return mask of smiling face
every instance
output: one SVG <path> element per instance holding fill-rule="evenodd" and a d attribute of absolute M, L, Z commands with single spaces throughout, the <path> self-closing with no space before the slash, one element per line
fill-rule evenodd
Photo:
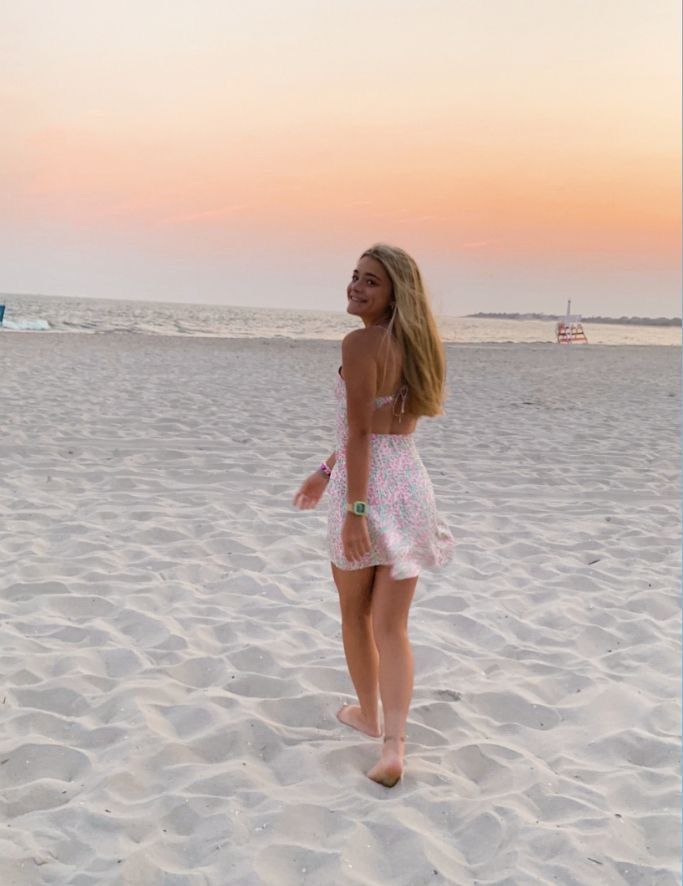
<path fill-rule="evenodd" d="M 376 259 L 369 256 L 363 256 L 359 261 L 347 289 L 347 313 L 360 317 L 366 326 L 377 325 L 389 317 L 393 300 L 392 286 L 390 278 L 382 263 Z"/>

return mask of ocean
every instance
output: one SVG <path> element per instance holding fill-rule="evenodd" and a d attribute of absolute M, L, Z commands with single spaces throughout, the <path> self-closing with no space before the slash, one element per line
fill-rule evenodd
<path fill-rule="evenodd" d="M 0 333 L 17 333 L 126 334 L 205 337 L 243 337 L 340 340 L 348 332 L 358 327 L 359 321 L 341 312 L 256 308 L 240 306 L 169 303 L 28 295 L 0 295 L 0 304 L 6 304 L 4 321 L 0 326 Z M 443 341 L 464 344 L 502 343 L 542 343 L 555 341 L 555 325 L 553 321 L 517 320 L 440 316 L 438 321 Z M 681 327 L 637 326 L 587 323 L 584 327 L 589 343 L 612 345 L 651 345 L 672 346 L 681 345 Z"/>

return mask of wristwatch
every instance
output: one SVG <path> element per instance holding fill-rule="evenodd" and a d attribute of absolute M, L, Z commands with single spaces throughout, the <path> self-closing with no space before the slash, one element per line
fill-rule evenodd
<path fill-rule="evenodd" d="M 354 514 L 361 516 L 367 515 L 368 511 L 368 506 L 366 502 L 362 501 L 358 501 L 351 503 L 347 503 L 347 511 Z"/>

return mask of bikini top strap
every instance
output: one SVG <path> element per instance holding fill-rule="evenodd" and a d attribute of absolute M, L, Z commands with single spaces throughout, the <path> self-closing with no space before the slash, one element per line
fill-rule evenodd
<path fill-rule="evenodd" d="M 406 409 L 406 402 L 408 394 L 408 387 L 404 384 L 392 395 L 388 395 L 381 397 L 375 398 L 376 408 L 391 403 L 395 404 L 391 414 L 398 417 L 399 422 L 401 421 Z M 396 406 L 400 403 L 400 411 L 397 411 Z"/>
<path fill-rule="evenodd" d="M 399 389 L 395 396 L 398 402 L 399 399 L 401 403 L 401 407 L 399 415 L 399 422 L 405 412 L 407 396 L 408 396 L 408 385 L 403 384 Z"/>
<path fill-rule="evenodd" d="M 400 423 L 404 414 L 405 414 L 406 402 L 408 394 L 408 386 L 404 383 L 394 394 L 377 397 L 374 400 L 377 409 L 389 403 L 397 402 L 401 402 L 400 413 L 393 409 L 393 414 L 398 417 Z M 344 382 L 341 372 L 342 367 L 339 366 L 337 373 L 339 379 Z"/>

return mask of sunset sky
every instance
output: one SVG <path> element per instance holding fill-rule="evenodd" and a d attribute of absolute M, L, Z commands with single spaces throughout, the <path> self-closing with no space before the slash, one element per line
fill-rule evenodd
<path fill-rule="evenodd" d="M 419 259 L 438 311 L 455 315 L 479 311 L 564 311 L 568 296 L 583 315 L 681 315 L 681 17 L 679 0 L 330 0 L 162 0 L 17 0 L 0 11 L 0 97 L 2 108 L 0 247 L 0 291 L 118 298 L 344 310 L 347 279 L 362 249 L 379 239 L 401 245 Z"/>

